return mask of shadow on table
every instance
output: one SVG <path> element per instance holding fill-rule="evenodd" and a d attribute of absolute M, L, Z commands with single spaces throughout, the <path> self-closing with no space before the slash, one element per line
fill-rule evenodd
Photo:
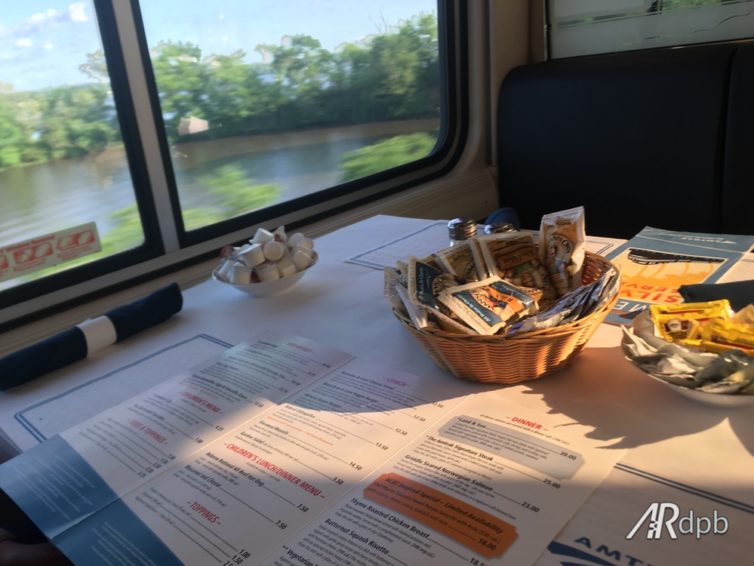
<path fill-rule="evenodd" d="M 731 408 L 713 407 L 701 404 L 681 396 L 662 384 L 654 381 L 624 359 L 620 347 L 607 348 L 585 348 L 572 366 L 562 371 L 529 384 L 530 394 L 541 395 L 552 413 L 564 414 L 579 423 L 594 427 L 589 437 L 605 441 L 618 440 L 606 446 L 613 448 L 630 448 L 696 433 L 715 427 L 727 419 L 731 428 L 748 451 L 754 456 L 754 429 L 751 425 L 753 407 Z"/>

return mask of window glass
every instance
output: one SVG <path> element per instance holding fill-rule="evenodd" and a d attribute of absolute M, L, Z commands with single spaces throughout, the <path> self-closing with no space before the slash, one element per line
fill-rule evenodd
<path fill-rule="evenodd" d="M 23 2 L 5 2 L 0 13 L 0 196 L 0 289 L 10 288 L 61 270 L 136 247 L 145 241 L 118 121 L 94 8 L 90 2 L 72 2 L 68 0 L 27 0 Z"/>
<path fill-rule="evenodd" d="M 740 39 L 754 37 L 754 0 L 622 0 L 611 2 L 600 0 L 548 0 L 550 56 L 555 58 L 667 46 Z"/>
<path fill-rule="evenodd" d="M 139 3 L 184 222 L 187 231 L 287 201 L 425 157 L 431 153 L 438 139 L 441 111 L 437 10 L 436 0 L 384 0 L 364 2 L 349 0 L 225 0 L 221 2 L 187 2 L 178 0 Z"/>

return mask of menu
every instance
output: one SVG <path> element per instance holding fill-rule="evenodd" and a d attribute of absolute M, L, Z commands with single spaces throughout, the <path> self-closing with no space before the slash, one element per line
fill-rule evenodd
<path fill-rule="evenodd" d="M 606 319 L 608 323 L 630 325 L 635 317 L 651 304 L 667 305 L 683 302 L 679 289 L 682 285 L 715 282 L 740 260 L 754 245 L 754 236 L 684 232 L 645 227 L 636 235 L 606 256 L 617 266 L 621 273 L 621 289 L 617 303 Z"/>
<path fill-rule="evenodd" d="M 364 362 L 338 350 L 301 337 L 263 334 L 65 431 L 0 466 L 0 485 L 74 563 L 273 565 L 357 564 L 521 564 L 534 562 L 625 452 L 621 450 L 602 450 L 586 428 L 562 415 L 536 411 L 507 402 L 501 390 L 482 389 L 458 380 L 435 380 Z"/>

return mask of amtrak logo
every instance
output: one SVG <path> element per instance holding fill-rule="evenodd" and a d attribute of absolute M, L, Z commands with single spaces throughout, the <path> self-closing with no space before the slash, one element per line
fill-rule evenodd
<path fill-rule="evenodd" d="M 634 554 L 628 552 L 624 549 L 595 541 L 585 536 L 582 536 L 568 543 L 554 541 L 550 543 L 547 550 L 552 557 L 562 566 L 652 566 L 652 564 Z"/>
<path fill-rule="evenodd" d="M 647 509 L 625 538 L 628 540 L 632 540 L 646 522 L 648 524 L 646 540 L 658 540 L 662 537 L 664 532 L 673 540 L 678 538 L 676 531 L 683 535 L 694 535 L 697 540 L 708 534 L 719 535 L 727 533 L 729 524 L 726 517 L 718 514 L 717 510 L 713 510 L 713 517 L 708 517 L 695 514 L 693 510 L 682 516 L 679 507 L 675 503 L 663 502 L 653 502 Z"/>

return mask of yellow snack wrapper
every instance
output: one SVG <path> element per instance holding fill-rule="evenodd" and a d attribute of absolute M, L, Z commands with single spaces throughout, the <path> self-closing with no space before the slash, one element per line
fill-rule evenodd
<path fill-rule="evenodd" d="M 657 333 L 667 341 L 678 342 L 693 338 L 699 334 L 699 322 L 692 316 L 687 315 L 665 314 L 653 316 L 653 320 Z"/>
<path fill-rule="evenodd" d="M 730 318 L 733 313 L 728 299 L 719 299 L 719 300 L 700 302 L 688 302 L 663 305 L 649 305 L 651 315 L 660 314 L 678 314 L 689 313 L 712 312 L 712 316 L 718 316 L 726 318 Z"/>
<path fill-rule="evenodd" d="M 668 341 L 680 343 L 689 346 L 699 346 L 699 340 L 701 336 L 701 330 L 708 321 L 715 319 L 729 319 L 733 312 L 727 299 L 714 301 L 693 303 L 683 303 L 667 305 L 649 305 L 650 315 L 655 327 L 656 334 Z"/>
<path fill-rule="evenodd" d="M 704 325 L 701 331 L 701 347 L 709 351 L 719 352 L 734 349 L 738 349 L 743 351 L 748 354 L 754 354 L 754 333 L 749 325 L 743 324 L 737 324 L 728 320 L 720 318 L 711 320 Z"/>
<path fill-rule="evenodd" d="M 731 317 L 730 321 L 738 324 L 742 324 L 750 326 L 754 332 L 754 304 L 750 304 L 738 311 Z"/>

